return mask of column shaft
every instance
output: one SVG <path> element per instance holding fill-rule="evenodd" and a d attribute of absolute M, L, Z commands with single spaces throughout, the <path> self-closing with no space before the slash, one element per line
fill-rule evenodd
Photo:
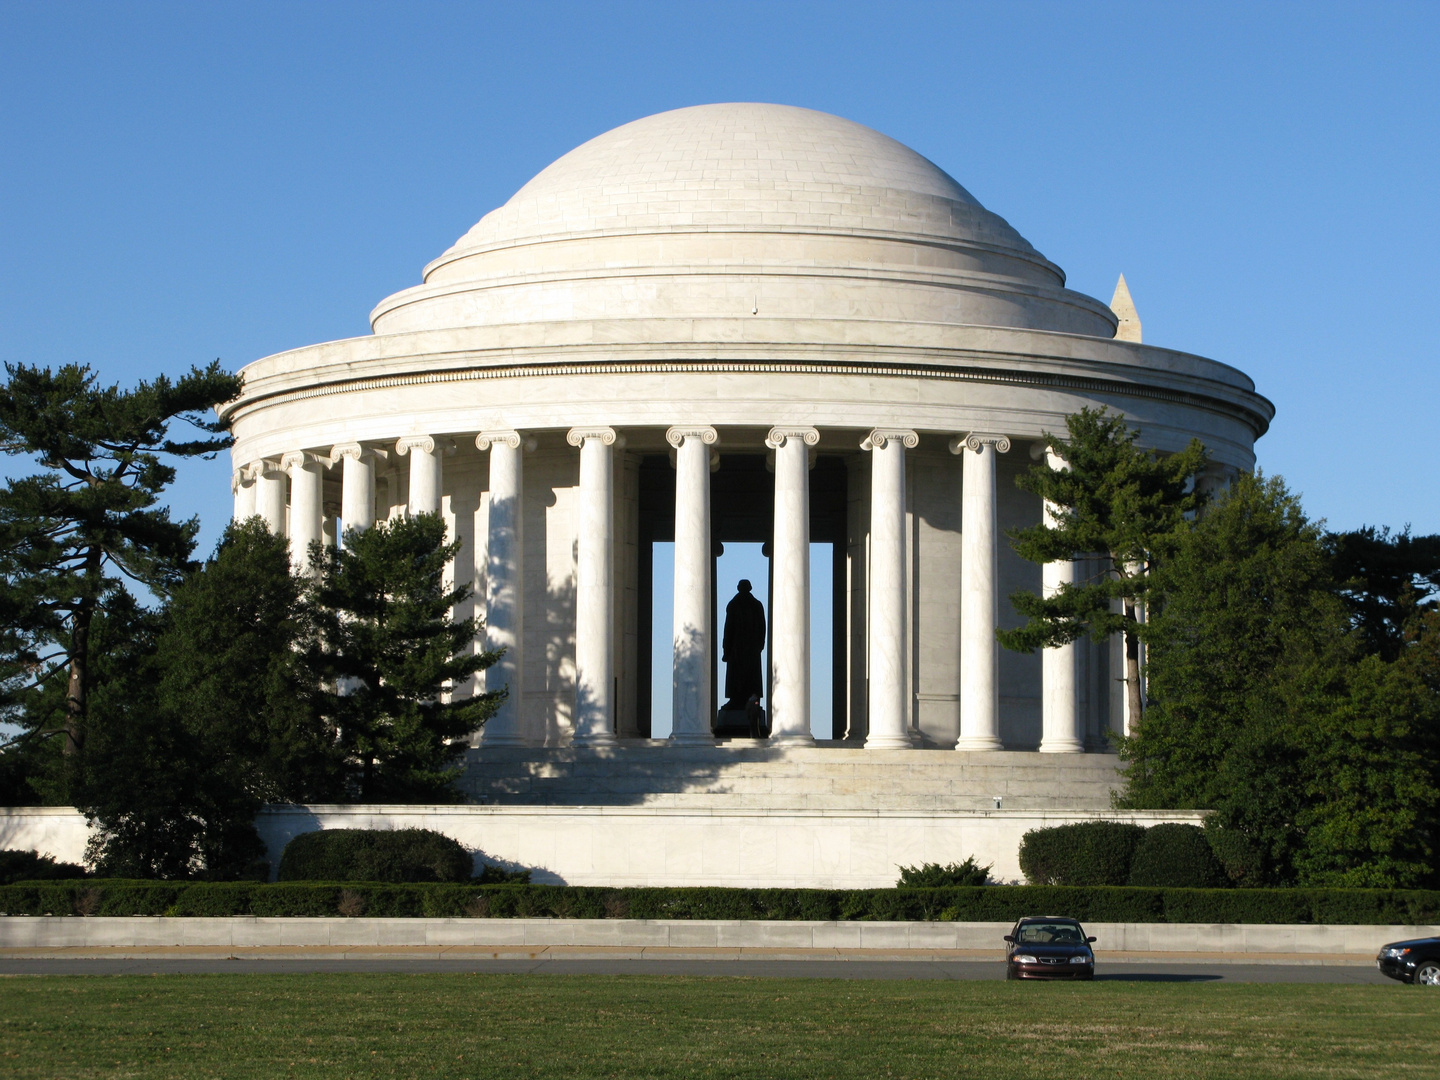
<path fill-rule="evenodd" d="M 505 689 L 508 696 L 482 730 L 482 745 L 525 745 L 531 742 L 524 731 L 522 710 L 524 592 L 523 557 L 523 452 L 521 436 L 515 431 L 483 432 L 476 439 L 477 448 L 489 451 L 489 503 L 485 630 L 487 651 L 503 651 L 500 659 L 484 673 L 486 691 Z"/>
<path fill-rule="evenodd" d="M 235 470 L 232 479 L 232 487 L 234 495 L 234 510 L 233 521 L 243 522 L 256 513 L 256 492 L 254 483 L 249 477 L 247 467 Z"/>
<path fill-rule="evenodd" d="M 905 661 L 906 622 L 905 521 L 905 447 L 919 444 L 915 432 L 874 431 L 862 445 L 871 451 L 871 540 L 868 621 L 869 692 L 867 748 L 912 748 L 908 727 Z"/>
<path fill-rule="evenodd" d="M 284 536 L 286 531 L 286 490 L 284 473 L 272 462 L 264 461 L 255 466 L 256 512 L 262 517 L 270 531 L 278 536 Z"/>
<path fill-rule="evenodd" d="M 818 442 L 819 434 L 812 428 L 774 428 L 765 441 L 775 450 L 775 489 L 772 573 L 771 698 L 771 742 L 813 743 L 810 721 L 810 607 L 808 447 Z"/>
<path fill-rule="evenodd" d="M 321 462 L 309 453 L 290 453 L 281 460 L 290 476 L 290 511 L 289 530 L 291 565 L 299 572 L 309 568 L 309 550 L 312 542 L 323 542 L 323 474 Z"/>
<path fill-rule="evenodd" d="M 612 447 L 616 437 L 612 428 L 571 429 L 566 438 L 580 448 L 579 497 L 575 659 L 576 667 L 576 700 L 573 741 L 576 745 L 606 745 L 614 742 L 614 689 L 613 496 L 614 476 Z"/>
<path fill-rule="evenodd" d="M 1050 753 L 1078 753 L 1084 750 L 1078 705 L 1077 684 L 1078 648 L 1072 644 L 1042 650 L 1042 740 L 1039 751 Z M 1073 559 L 1043 565 L 1042 571 L 1042 591 L 1044 596 L 1051 597 L 1059 593 L 1064 585 L 1074 583 L 1076 570 Z M 1046 524 L 1054 528 L 1059 520 L 1057 507 L 1046 501 L 1041 508 Z M 1052 470 L 1060 470 L 1066 467 L 1063 459 L 1047 449 L 1047 463 Z"/>
<path fill-rule="evenodd" d="M 710 446 L 718 440 L 713 427 L 676 428 L 667 431 L 667 439 L 676 449 L 673 652 L 673 718 L 672 741 L 679 743 L 712 743 L 713 704 L 711 700 L 712 644 L 711 640 L 712 602 L 711 576 L 713 563 L 710 505 Z"/>
<path fill-rule="evenodd" d="M 365 452 L 358 444 L 353 443 L 335 447 L 332 453 L 332 461 L 339 459 L 343 462 L 342 485 L 341 523 L 344 530 L 364 531 L 374 525 L 375 517 L 375 477 L 373 457 Z"/>
<path fill-rule="evenodd" d="M 410 455 L 408 511 L 411 515 L 423 513 L 437 514 L 441 511 L 442 488 L 442 451 L 431 436 L 413 436 L 399 440 L 396 445 L 397 454 Z"/>
<path fill-rule="evenodd" d="M 951 451 L 962 455 L 962 543 L 960 693 L 961 729 L 957 750 L 1002 750 L 999 731 L 997 612 L 998 596 L 996 481 L 996 453 L 1008 451 L 1010 442 L 1002 437 L 973 435 L 952 441 Z"/>

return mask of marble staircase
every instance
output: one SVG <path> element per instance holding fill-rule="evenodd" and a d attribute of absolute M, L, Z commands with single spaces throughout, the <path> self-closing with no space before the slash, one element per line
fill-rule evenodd
<path fill-rule="evenodd" d="M 1120 786 L 1117 757 L 1107 754 L 1041 754 L 1034 752 L 962 752 L 950 750 L 864 750 L 845 743 L 781 748 L 747 740 L 735 740 L 715 747 L 677 747 L 658 741 L 633 741 L 611 749 L 480 747 L 469 752 L 461 787 L 469 802 L 493 805 L 566 806 L 644 806 L 702 810 L 1108 810 L 1112 791 Z"/>

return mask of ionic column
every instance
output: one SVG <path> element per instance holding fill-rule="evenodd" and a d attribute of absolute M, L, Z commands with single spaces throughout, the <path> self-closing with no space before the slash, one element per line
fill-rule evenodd
<path fill-rule="evenodd" d="M 289 530 L 291 563 L 294 570 L 305 571 L 309 566 L 309 551 L 311 542 L 323 542 L 323 461 L 314 454 L 302 452 L 292 452 L 285 455 L 280 462 L 290 476 L 290 511 Z"/>
<path fill-rule="evenodd" d="M 996 455 L 1010 450 L 1010 442 L 1005 436 L 974 433 L 950 441 L 951 452 L 962 456 L 962 538 L 960 686 L 961 734 L 955 749 L 997 751 L 1004 747 L 999 737 L 997 612 L 998 594 L 996 479 Z"/>
<path fill-rule="evenodd" d="M 774 520 L 772 573 L 771 698 L 771 742 L 814 744 L 810 726 L 810 617 L 808 447 L 818 444 L 819 432 L 811 427 L 772 427 L 765 444 L 775 450 Z"/>
<path fill-rule="evenodd" d="M 396 444 L 396 454 L 403 456 L 408 453 L 410 457 L 408 511 L 411 516 L 422 513 L 438 514 L 441 509 L 442 487 L 442 452 L 430 435 L 402 437 Z"/>
<path fill-rule="evenodd" d="M 514 430 L 484 431 L 476 437 L 476 448 L 489 452 L 489 503 L 485 630 L 487 651 L 503 651 L 499 660 L 484 673 L 486 690 L 508 689 L 507 698 L 481 731 L 481 746 L 529 745 L 522 719 L 524 615 L 523 534 L 523 437 Z"/>
<path fill-rule="evenodd" d="M 1039 750 L 1046 753 L 1079 753 L 1084 751 L 1077 699 L 1077 669 L 1078 651 L 1074 642 L 1064 646 L 1042 649 L 1042 739 Z M 1042 566 L 1042 594 L 1048 598 L 1059 594 L 1063 586 L 1075 582 L 1075 560 L 1063 560 Z M 1053 528 L 1059 525 L 1060 512 L 1055 504 L 1046 501 L 1041 505 L 1045 524 Z M 1042 449 L 1050 470 L 1061 471 L 1069 468 L 1064 459 L 1047 447 Z"/>
<path fill-rule="evenodd" d="M 614 744 L 614 691 L 613 492 L 614 480 L 612 447 L 617 433 L 610 427 L 574 428 L 567 433 L 567 442 L 580 448 L 578 545 L 576 611 L 576 702 L 573 743 L 582 746 Z"/>
<path fill-rule="evenodd" d="M 375 520 L 375 482 L 374 455 L 357 443 L 335 445 L 331 453 L 331 464 L 343 463 L 342 484 L 341 521 L 344 530 L 364 531 L 372 526 Z"/>
<path fill-rule="evenodd" d="M 710 447 L 719 440 L 715 428 L 706 426 L 674 427 L 667 430 L 666 439 L 676 450 L 673 647 L 673 726 L 671 740 L 676 743 L 713 743 L 711 687 L 712 655 L 711 629 L 712 603 L 711 577 L 713 562 L 710 507 Z"/>
<path fill-rule="evenodd" d="M 865 748 L 912 748 L 908 727 L 905 661 L 906 609 L 905 536 L 905 449 L 918 446 L 918 435 L 912 430 L 874 429 L 860 446 L 871 452 L 870 580 L 868 613 L 869 727 Z"/>
<path fill-rule="evenodd" d="M 251 474 L 254 479 L 256 492 L 256 511 L 262 518 L 271 532 L 278 536 L 284 536 L 286 531 L 286 498 L 285 475 L 277 463 L 266 459 L 251 465 Z"/>
<path fill-rule="evenodd" d="M 248 466 L 232 471 L 232 490 L 234 497 L 234 510 L 233 521 L 243 522 L 256 513 L 256 488 L 250 478 Z"/>

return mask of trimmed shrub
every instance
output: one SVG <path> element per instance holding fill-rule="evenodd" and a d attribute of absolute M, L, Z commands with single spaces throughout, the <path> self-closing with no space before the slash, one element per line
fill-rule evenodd
<path fill-rule="evenodd" d="M 368 882 L 406 883 L 429 882 L 463 882 L 471 879 L 474 858 L 459 842 L 432 830 L 414 828 L 398 830 L 333 829 L 306 833 L 293 838 L 283 850 L 277 877 L 279 881 Z"/>
<path fill-rule="evenodd" d="M 1019 864 L 1030 884 L 1088 887 L 1101 886 L 1122 886 L 1128 883 L 1134 853 L 1145 832 L 1143 826 L 1111 821 L 1087 821 L 1026 832 L 1019 848 Z"/>
<path fill-rule="evenodd" d="M 50 855 L 42 855 L 33 850 L 0 849 L 0 886 L 22 881 L 61 880 L 86 878 L 87 874 L 85 868 L 77 864 L 58 862 Z"/>
<path fill-rule="evenodd" d="M 993 864 L 980 867 L 972 855 L 962 863 L 945 865 L 926 863 L 918 867 L 901 867 L 897 887 L 906 888 L 983 886 L 989 882 L 989 872 Z"/>
<path fill-rule="evenodd" d="M 1440 923 L 1440 891 L 1339 889 L 1175 889 L 1128 887 L 1008 886 L 855 890 L 687 888 L 615 888 L 529 885 L 428 884 L 333 882 L 165 882 L 92 879 L 83 881 L 29 883 L 0 886 L 0 913 L 11 915 L 112 915 L 336 917 L 347 911 L 363 911 L 364 917 L 521 917 L 691 919 L 1010 922 L 1021 916 L 1042 914 L 1074 917 L 1086 922 L 1419 925 Z"/>
<path fill-rule="evenodd" d="M 1128 885 L 1167 888 L 1221 888 L 1230 884 L 1201 827 L 1182 823 L 1163 823 L 1147 828 L 1134 852 L 1128 881 Z"/>

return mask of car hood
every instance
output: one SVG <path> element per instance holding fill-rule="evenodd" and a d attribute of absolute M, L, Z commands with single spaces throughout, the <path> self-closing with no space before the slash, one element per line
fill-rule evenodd
<path fill-rule="evenodd" d="M 1412 939 L 1388 943 L 1380 947 L 1381 949 L 1396 948 L 1415 948 L 1425 946 L 1429 946 L 1440 945 L 1440 937 L 1426 937 L 1428 938 Z"/>
<path fill-rule="evenodd" d="M 1040 956 L 1060 956 L 1089 955 L 1091 949 L 1085 945 L 1055 945 L 1051 944 L 1039 945 L 1032 945 L 1018 944 L 1013 947 L 1014 953 L 1023 953 Z"/>

